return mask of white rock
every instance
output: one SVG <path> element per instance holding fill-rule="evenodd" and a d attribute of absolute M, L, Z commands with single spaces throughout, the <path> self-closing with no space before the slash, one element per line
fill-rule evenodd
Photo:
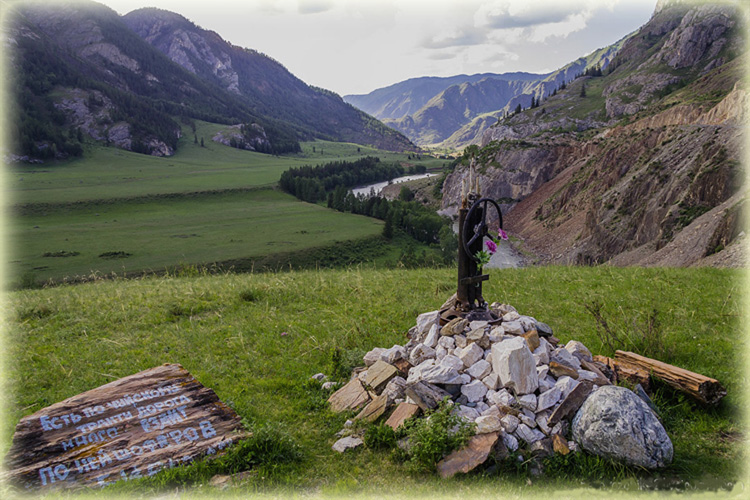
<path fill-rule="evenodd" d="M 417 331 L 421 334 L 427 333 L 431 329 L 433 325 L 437 325 L 438 320 L 439 316 L 439 311 L 432 311 L 421 314 L 417 317 Z"/>
<path fill-rule="evenodd" d="M 549 342 L 547 341 L 545 337 L 539 337 L 540 343 L 540 347 L 538 348 L 543 348 L 547 353 L 549 355 L 553 349 L 553 348 Z"/>
<path fill-rule="evenodd" d="M 456 378 L 449 380 L 451 381 L 446 382 L 447 384 L 462 385 L 469 384 L 472 380 L 470 376 L 466 374 L 461 374 L 456 377 Z"/>
<path fill-rule="evenodd" d="M 535 329 L 536 325 L 536 321 L 533 317 L 527 316 L 522 316 L 524 315 L 520 316 L 518 320 L 521 324 L 525 332 Z"/>
<path fill-rule="evenodd" d="M 516 429 L 520 423 L 520 419 L 514 415 L 508 414 L 501 417 L 501 422 L 506 433 L 513 433 Z"/>
<path fill-rule="evenodd" d="M 325 390 L 329 390 L 337 386 L 339 384 L 336 382 L 329 381 L 322 384 L 322 389 Z"/>
<path fill-rule="evenodd" d="M 536 364 L 532 355 L 527 346 L 525 339 L 519 337 L 492 345 L 492 361 L 493 371 L 498 374 L 502 385 L 512 389 L 518 394 L 524 394 L 533 393 L 538 387 L 538 378 L 536 370 Z"/>
<path fill-rule="evenodd" d="M 493 406 L 488 406 L 486 407 L 488 408 L 481 412 L 481 415 L 484 416 L 489 415 L 493 415 L 498 416 L 499 419 L 501 415 L 501 413 L 499 409 L 496 405 L 491 405 Z"/>
<path fill-rule="evenodd" d="M 467 369 L 466 368 L 465 373 L 469 374 L 473 378 L 478 379 L 482 379 L 489 375 L 491 371 L 491 365 L 485 360 L 481 359 L 475 363 Z"/>
<path fill-rule="evenodd" d="M 418 344 L 411 352 L 409 356 L 409 362 L 414 366 L 418 365 L 424 361 L 428 359 L 434 359 L 436 355 L 435 349 L 424 344 Z"/>
<path fill-rule="evenodd" d="M 469 326 L 470 330 L 474 330 L 482 328 L 484 328 L 490 324 L 486 321 L 482 321 L 476 320 L 478 321 L 470 321 Z"/>
<path fill-rule="evenodd" d="M 536 427 L 536 417 L 534 413 L 524 408 L 518 416 L 521 422 L 532 428 Z"/>
<path fill-rule="evenodd" d="M 388 363 L 392 364 L 397 361 L 401 359 L 407 359 L 407 355 L 406 350 L 403 346 L 398 345 L 394 345 L 393 347 L 382 352 L 380 359 Z"/>
<path fill-rule="evenodd" d="M 441 360 L 448 354 L 448 350 L 442 346 L 438 345 L 435 350 L 437 360 Z M 445 338 L 449 338 L 447 337 L 442 337 Z"/>
<path fill-rule="evenodd" d="M 592 362 L 593 360 L 592 354 L 584 344 L 578 341 L 570 341 L 565 345 L 565 349 L 578 359 L 582 361 L 584 360 L 587 361 Z"/>
<path fill-rule="evenodd" d="M 576 370 L 581 369 L 580 361 L 567 350 L 564 348 L 557 348 L 551 353 L 550 358 L 551 361 L 554 361 L 565 365 Z"/>
<path fill-rule="evenodd" d="M 440 337 L 438 324 L 434 324 L 430 329 L 428 333 L 423 342 L 425 345 L 430 347 L 435 348 L 437 344 Z M 448 338 L 450 337 L 445 337 Z"/>
<path fill-rule="evenodd" d="M 366 382 L 367 374 L 367 370 L 362 370 L 357 376 L 357 377 L 359 381 L 364 383 Z"/>
<path fill-rule="evenodd" d="M 472 343 L 465 347 L 458 356 L 462 361 L 465 367 L 471 367 L 483 358 L 484 350 L 476 344 Z"/>
<path fill-rule="evenodd" d="M 513 396 L 508 390 L 504 389 L 500 389 L 492 395 L 491 403 L 503 406 L 511 406 L 515 404 L 516 400 Z"/>
<path fill-rule="evenodd" d="M 598 378 L 597 374 L 587 370 L 582 369 L 578 370 L 579 377 L 578 378 L 579 381 L 584 380 L 594 381 Z"/>
<path fill-rule="evenodd" d="M 547 391 L 554 387 L 555 387 L 555 379 L 548 375 L 545 377 L 539 379 L 539 392 L 542 393 Z"/>
<path fill-rule="evenodd" d="M 550 429 L 550 435 L 558 434 L 562 434 L 561 435 L 565 433 L 564 424 L 565 421 L 559 421 L 554 427 Z"/>
<path fill-rule="evenodd" d="M 498 325 L 493 328 L 490 332 L 489 338 L 491 343 L 493 343 L 501 341 L 505 332 L 505 331 L 502 325 Z"/>
<path fill-rule="evenodd" d="M 455 341 L 453 337 L 451 336 L 441 336 L 438 341 L 438 345 L 443 347 L 447 349 L 454 349 L 455 347 Z"/>
<path fill-rule="evenodd" d="M 529 445 L 544 438 L 545 436 L 542 432 L 537 429 L 530 428 L 530 427 L 523 423 L 520 423 L 514 434 Z"/>
<path fill-rule="evenodd" d="M 464 368 L 464 364 L 462 360 L 456 356 L 448 354 L 440 362 L 440 364 L 446 366 L 454 368 L 457 371 L 462 371 Z"/>
<path fill-rule="evenodd" d="M 519 320 L 520 316 L 517 311 L 512 311 L 503 315 L 502 320 L 503 324 L 514 321 Z"/>
<path fill-rule="evenodd" d="M 491 390 L 495 391 L 499 388 L 500 384 L 500 380 L 498 375 L 491 371 L 488 375 L 482 378 L 482 382 Z"/>
<path fill-rule="evenodd" d="M 436 360 L 432 359 L 428 359 L 417 365 L 412 367 L 409 371 L 407 379 L 407 383 L 413 383 L 422 380 L 422 377 L 425 372 L 433 368 L 436 364 Z"/>
<path fill-rule="evenodd" d="M 386 394 L 391 402 L 404 397 L 405 393 L 405 388 L 407 381 L 403 378 L 399 376 L 395 376 L 388 382 L 384 390 L 383 389 L 383 394 Z"/>
<path fill-rule="evenodd" d="M 460 334 L 454 336 L 455 344 L 456 342 L 456 347 L 465 348 L 468 343 L 466 339 L 465 335 Z"/>
<path fill-rule="evenodd" d="M 570 392 L 577 386 L 579 382 L 575 380 L 568 376 L 561 376 L 557 381 L 554 386 L 561 390 L 561 399 L 567 397 Z"/>
<path fill-rule="evenodd" d="M 511 434 L 507 433 L 503 433 L 502 436 L 503 443 L 509 451 L 516 451 L 519 445 L 517 439 Z"/>
<path fill-rule="evenodd" d="M 549 357 L 547 353 L 540 348 L 538 348 L 533 352 L 533 357 L 537 366 L 545 366 L 549 364 Z"/>
<path fill-rule="evenodd" d="M 539 412 L 546 409 L 550 408 L 556 404 L 560 400 L 561 396 L 561 390 L 556 387 L 552 387 L 552 388 L 540 394 L 537 401 L 537 406 L 536 411 Z"/>
<path fill-rule="evenodd" d="M 317 373 L 311 377 L 313 379 L 321 382 L 327 379 L 327 377 L 325 374 L 321 373 Z"/>
<path fill-rule="evenodd" d="M 537 399 L 536 395 L 532 394 L 526 394 L 519 397 L 518 400 L 519 404 L 522 408 L 526 408 L 533 412 L 537 411 Z"/>
<path fill-rule="evenodd" d="M 355 448 L 362 445 L 363 441 L 361 438 L 350 436 L 337 440 L 332 447 L 336 452 L 342 453 L 347 450 Z"/>
<path fill-rule="evenodd" d="M 549 366 L 545 365 L 546 366 L 537 366 L 537 375 L 540 380 L 545 378 L 549 372 Z"/>
<path fill-rule="evenodd" d="M 490 408 L 487 404 L 482 401 L 476 403 L 475 409 L 481 414 L 485 414 L 483 413 Z M 497 407 L 492 406 L 495 408 Z"/>
<path fill-rule="evenodd" d="M 363 360 L 366 366 L 368 367 L 372 365 L 376 362 L 381 359 L 381 354 L 387 349 L 379 347 L 376 347 L 364 355 Z"/>
<path fill-rule="evenodd" d="M 469 402 L 478 402 L 482 400 L 487 392 L 487 387 L 479 380 L 475 380 L 471 382 L 462 386 L 461 389 L 461 393 L 466 396 Z"/>
<path fill-rule="evenodd" d="M 514 306 L 507 304 L 503 304 L 497 305 L 497 303 L 494 303 L 492 307 L 498 309 L 498 311 L 500 315 L 504 315 L 510 312 L 516 312 L 517 314 L 517 310 Z"/>
<path fill-rule="evenodd" d="M 474 408 L 469 407 L 464 405 L 459 405 L 457 409 L 453 411 L 459 416 L 465 419 L 473 422 L 480 416 L 478 411 Z"/>
<path fill-rule="evenodd" d="M 537 426 L 544 434 L 548 436 L 551 434 L 551 430 L 548 425 L 548 418 L 546 414 L 537 415 L 536 420 Z"/>
<path fill-rule="evenodd" d="M 497 416 L 493 415 L 488 415 L 486 416 L 480 416 L 474 421 L 477 425 L 476 434 L 481 434 L 499 431 L 503 428 L 500 420 Z"/>
<path fill-rule="evenodd" d="M 578 444 L 574 441 L 568 441 L 568 447 L 571 452 L 575 453 L 579 451 L 579 449 Z"/>
<path fill-rule="evenodd" d="M 421 380 L 432 384 L 451 383 L 460 376 L 458 371 L 453 367 L 442 362 L 430 365 L 429 362 L 434 360 L 430 359 L 415 367 L 409 371 L 408 382 L 411 383 Z M 413 375 L 416 370 L 417 374 Z"/>
<path fill-rule="evenodd" d="M 503 328 L 506 334 L 519 335 L 525 333 L 523 327 L 519 321 L 510 321 L 503 323 Z"/>

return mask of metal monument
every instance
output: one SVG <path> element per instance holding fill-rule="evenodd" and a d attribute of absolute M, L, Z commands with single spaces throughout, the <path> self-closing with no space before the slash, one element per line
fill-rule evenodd
<path fill-rule="evenodd" d="M 492 198 L 481 198 L 479 179 L 475 172 L 475 165 L 473 159 L 470 166 L 468 187 L 465 178 L 462 182 L 461 206 L 459 210 L 458 225 L 458 272 L 457 289 L 455 305 L 441 312 L 442 323 L 457 317 L 461 317 L 473 321 L 497 322 L 500 318 L 490 310 L 482 294 L 482 283 L 490 278 L 488 274 L 482 274 L 478 253 L 483 250 L 484 239 L 489 233 L 489 226 L 492 221 L 490 211 L 493 207 L 497 215 L 498 229 L 502 229 L 502 214 L 499 206 Z"/>

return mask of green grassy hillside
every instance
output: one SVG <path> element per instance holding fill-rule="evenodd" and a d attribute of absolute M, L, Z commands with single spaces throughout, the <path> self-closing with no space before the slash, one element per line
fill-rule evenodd
<path fill-rule="evenodd" d="M 186 125 L 177 154 L 167 159 L 99 146 L 90 146 L 85 157 L 66 162 L 11 166 L 6 177 L 12 204 L 8 232 L 11 255 L 9 268 L 10 282 L 22 287 L 51 280 L 57 282 L 82 276 L 153 271 L 184 264 L 194 265 L 283 254 L 330 246 L 341 241 L 359 242 L 382 232 L 382 222 L 369 218 L 339 213 L 307 203 L 273 190 L 282 172 L 288 168 L 344 160 L 355 160 L 367 155 L 379 156 L 383 162 L 402 162 L 407 166 L 417 163 L 439 169 L 445 161 L 426 157 L 418 162 L 405 154 L 386 152 L 357 144 L 320 141 L 303 143 L 301 154 L 275 156 L 236 149 L 211 141 L 212 137 L 227 126 L 198 121 L 195 134 Z M 384 248 L 378 257 L 395 253 Z"/>
<path fill-rule="evenodd" d="M 327 246 L 341 240 L 355 240 L 378 235 L 382 232 L 383 222 L 376 219 L 337 212 L 320 206 L 303 203 L 290 195 L 268 189 L 243 192 L 222 192 L 172 198 L 165 197 L 116 203 L 73 205 L 65 210 L 15 217 L 10 222 L 9 239 L 18 243 L 14 247 L 13 271 L 18 275 L 33 273 L 58 281 L 89 275 L 95 270 L 98 274 L 117 273 L 131 273 L 143 270 L 159 270 L 180 264 L 207 264 L 234 259 L 259 257 L 278 252 L 291 252 L 313 247 Z"/>
<path fill-rule="evenodd" d="M 528 472 L 524 465 L 480 471 L 444 482 L 431 475 L 412 474 L 391 460 L 388 452 L 362 449 L 340 455 L 330 449 L 349 414 L 331 414 L 324 400 L 328 395 L 307 380 L 318 371 L 343 381 L 368 349 L 406 343 L 405 335 L 418 314 L 438 308 L 455 289 L 455 270 L 375 270 L 359 269 L 110 281 L 10 293 L 6 346 L 7 410 L 0 453 L 6 453 L 17 420 L 46 406 L 124 376 L 165 363 L 180 363 L 240 414 L 251 429 L 269 425 L 293 441 L 302 453 L 302 461 L 268 468 L 249 477 L 243 492 L 286 491 L 337 494 L 411 491 L 444 494 L 494 492 L 499 480 L 512 491 L 536 494 L 549 488 L 607 485 L 627 491 L 659 484 L 681 488 L 719 487 L 741 478 L 743 425 L 739 409 L 744 405 L 745 378 L 740 329 L 742 272 L 710 269 L 564 268 L 548 267 L 517 270 L 492 270 L 483 295 L 491 301 L 505 302 L 551 326 L 561 341 L 580 340 L 595 354 L 613 354 L 598 335 L 596 323 L 585 307 L 598 301 L 611 329 L 627 337 L 621 346 L 721 380 L 729 392 L 718 408 L 704 408 L 662 386 L 653 395 L 675 449 L 675 461 L 666 471 L 650 473 L 580 456 L 551 463 L 546 478 L 531 477 L 534 486 L 526 487 Z M 649 343 L 638 333 L 655 313 L 658 321 L 652 332 L 658 343 Z M 199 491 L 210 496 L 212 490 L 206 485 Z M 192 476 L 205 483 L 198 468 Z"/>

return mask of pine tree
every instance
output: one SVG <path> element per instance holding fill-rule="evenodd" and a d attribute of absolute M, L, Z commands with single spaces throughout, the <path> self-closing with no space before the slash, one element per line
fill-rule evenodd
<path fill-rule="evenodd" d="M 385 224 L 383 230 L 383 237 L 384 237 L 389 240 L 392 239 L 393 235 L 393 218 L 392 216 L 388 216 L 387 218 L 386 216 Z"/>
<path fill-rule="evenodd" d="M 198 142 L 197 133 L 194 137 L 194 144 L 198 144 Z"/>
<path fill-rule="evenodd" d="M 205 147 L 204 144 L 204 138 L 202 137 L 200 141 L 200 145 L 201 147 Z"/>
<path fill-rule="evenodd" d="M 585 83 L 583 83 L 581 89 L 580 96 L 581 98 L 585 98 L 586 96 L 586 88 Z"/>

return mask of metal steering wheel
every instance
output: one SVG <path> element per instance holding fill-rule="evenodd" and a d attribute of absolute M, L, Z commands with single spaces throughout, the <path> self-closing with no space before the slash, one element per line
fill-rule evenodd
<path fill-rule="evenodd" d="M 467 255 L 469 255 L 476 261 L 478 261 L 469 248 L 478 240 L 481 240 L 484 236 L 488 234 L 487 215 L 488 211 L 487 209 L 489 204 L 493 205 L 497 211 L 498 217 L 499 227 L 502 228 L 502 214 L 499 206 L 492 198 L 481 198 L 472 205 L 466 216 L 461 237 L 463 247 Z M 472 226 L 468 222 L 473 220 L 473 217 L 481 205 L 482 207 L 482 219 L 479 223 Z"/>

